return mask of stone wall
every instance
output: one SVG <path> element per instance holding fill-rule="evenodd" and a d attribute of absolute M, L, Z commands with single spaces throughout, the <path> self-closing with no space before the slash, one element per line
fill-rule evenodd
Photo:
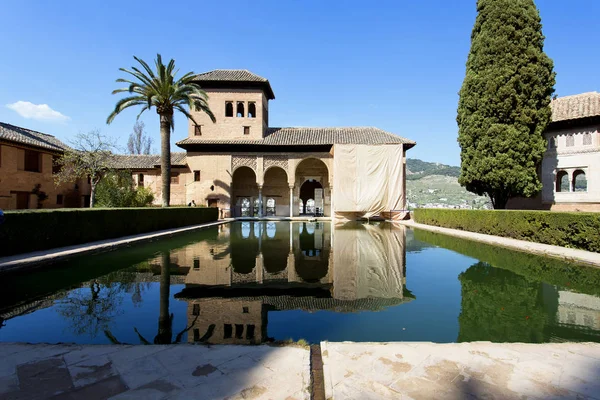
<path fill-rule="evenodd" d="M 577 209 L 595 211 L 600 209 L 600 140 L 599 125 L 589 125 L 587 126 L 575 127 L 547 132 L 548 146 L 542 164 L 542 181 L 543 185 L 542 198 L 542 203 L 551 205 L 551 209 L 564 211 Z M 574 191 L 572 185 L 576 171 L 584 171 L 587 182 L 587 191 Z M 557 177 L 560 172 L 566 172 L 570 185 L 569 191 L 557 191 Z"/>
<path fill-rule="evenodd" d="M 31 192 L 35 185 L 42 184 L 40 189 L 49 197 L 41 203 L 41 208 L 80 207 L 84 204 L 82 196 L 90 195 L 90 185 L 84 180 L 73 183 L 67 183 L 56 186 L 52 175 L 53 163 L 53 154 L 40 151 L 41 163 L 41 172 L 24 171 L 24 148 L 0 144 L 0 209 L 17 209 L 17 192 L 28 193 L 28 208 L 38 208 L 38 197 Z"/>
<path fill-rule="evenodd" d="M 197 137 L 203 139 L 218 139 L 261 140 L 267 127 L 267 120 L 265 122 L 263 104 L 266 108 L 268 113 L 268 101 L 261 90 L 236 89 L 235 91 L 223 89 L 211 89 L 206 91 L 209 97 L 208 103 L 211 110 L 216 118 L 216 123 L 213 123 L 209 116 L 203 112 L 192 111 L 192 115 L 198 124 L 200 125 L 201 135 L 197 136 L 194 122 L 189 119 L 188 126 L 188 135 L 190 138 Z M 225 117 L 226 102 L 233 102 L 233 117 Z M 256 108 L 256 114 L 254 118 L 248 117 L 248 109 L 250 101 L 254 103 Z M 236 109 L 238 102 L 243 103 L 244 111 L 243 117 L 237 117 Z M 249 127 L 249 134 L 244 134 L 244 127 Z"/>

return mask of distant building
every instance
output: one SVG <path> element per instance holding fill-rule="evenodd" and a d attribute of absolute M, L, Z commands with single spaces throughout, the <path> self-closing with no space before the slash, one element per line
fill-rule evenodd
<path fill-rule="evenodd" d="M 26 209 L 47 208 L 80 207 L 89 205 L 90 186 L 86 181 L 56 186 L 53 179 L 53 175 L 56 171 L 55 161 L 63 152 L 68 147 L 54 136 L 5 123 L 0 123 L 0 209 Z M 44 200 L 38 195 L 41 191 L 48 197 Z M 36 195 L 36 185 L 39 189 Z"/>
<path fill-rule="evenodd" d="M 512 199 L 506 207 L 516 209 L 546 209 L 560 211 L 600 211 L 600 93 L 590 92 L 576 95 L 561 97 L 553 100 L 551 104 L 552 110 L 552 121 L 545 133 L 548 142 L 548 146 L 541 165 L 541 178 L 543 187 L 541 195 L 531 199 Z"/>
<path fill-rule="evenodd" d="M 176 153 L 179 161 L 173 165 L 172 183 L 179 186 L 172 188 L 171 204 L 186 204 L 194 200 L 197 204 L 218 207 L 226 212 L 224 216 L 242 217 L 263 216 L 296 216 L 306 214 L 329 216 L 339 213 L 349 218 L 387 213 L 405 209 L 404 177 L 405 173 L 406 151 L 416 144 L 412 141 L 374 127 L 322 128 L 288 127 L 269 127 L 269 103 L 275 96 L 268 80 L 246 70 L 216 70 L 198 75 L 197 80 L 209 96 L 208 103 L 216 118 L 214 124 L 206 114 L 192 110 L 196 123 L 188 120 L 188 136 L 176 143 L 187 153 Z M 159 204 L 161 196 L 159 156 L 127 156 L 119 166 L 125 169 L 131 169 L 138 184 L 151 185 Z"/>

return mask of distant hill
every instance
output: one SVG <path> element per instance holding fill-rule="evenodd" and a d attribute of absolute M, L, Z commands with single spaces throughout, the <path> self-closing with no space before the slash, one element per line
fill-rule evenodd
<path fill-rule="evenodd" d="M 489 198 L 470 193 L 458 183 L 458 177 L 460 173 L 460 167 L 446 165 L 438 163 L 428 162 L 416 159 L 407 159 L 407 181 L 406 185 L 407 189 L 407 197 L 409 208 L 422 207 L 438 207 L 453 208 L 458 207 L 479 209 L 489 207 Z"/>
<path fill-rule="evenodd" d="M 407 180 L 416 180 L 426 176 L 435 175 L 450 176 L 458 178 L 460 171 L 460 167 L 441 164 L 439 163 L 427 162 L 420 160 L 407 158 Z"/>

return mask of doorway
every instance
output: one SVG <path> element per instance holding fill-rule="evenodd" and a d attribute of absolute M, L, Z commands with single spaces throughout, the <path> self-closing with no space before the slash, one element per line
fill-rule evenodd
<path fill-rule="evenodd" d="M 301 204 L 300 213 L 302 215 L 309 215 L 318 216 L 323 215 L 323 188 L 320 182 L 313 179 L 309 179 L 303 183 L 300 189 L 300 206 Z"/>

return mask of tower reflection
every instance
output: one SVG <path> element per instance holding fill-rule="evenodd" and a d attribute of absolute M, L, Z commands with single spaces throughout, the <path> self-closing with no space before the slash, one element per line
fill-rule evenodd
<path fill-rule="evenodd" d="M 288 310 L 351 312 L 379 310 L 408 301 L 414 298 L 404 288 L 404 261 L 405 227 L 388 224 L 350 224 L 333 226 L 329 223 L 317 222 L 243 222 L 224 226 L 215 240 L 198 242 L 174 252 L 182 265 L 190 265 L 189 272 L 185 278 L 185 288 L 174 297 L 187 301 L 188 342 L 235 344 L 259 343 L 272 340 L 267 333 L 269 312 Z M 335 236 L 337 247 L 331 246 Z"/>

